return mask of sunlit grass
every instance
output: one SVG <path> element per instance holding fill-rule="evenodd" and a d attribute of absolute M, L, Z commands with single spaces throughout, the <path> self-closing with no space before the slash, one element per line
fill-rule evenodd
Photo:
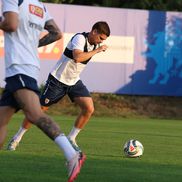
<path fill-rule="evenodd" d="M 182 159 L 181 155 L 182 147 L 182 122 L 173 120 L 139 119 L 131 119 L 104 117 L 93 117 L 87 126 L 80 134 L 78 138 L 78 143 L 87 156 L 87 159 L 82 169 L 81 173 L 78 177 L 77 182 L 161 182 L 182 182 L 182 177 L 181 171 L 182 169 Z M 26 133 L 16 152 L 12 152 L 4 150 L 0 152 L 0 182 L 67 182 L 67 173 L 64 162 L 65 162 L 63 155 L 55 144 L 38 129 L 35 126 L 30 131 Z M 144 155 L 140 158 L 133 159 L 125 158 L 123 155 L 123 146 L 126 141 L 133 138 L 138 139 L 144 146 Z M 53 118 L 58 122 L 62 130 L 67 134 L 71 128 L 75 117 L 64 117 L 54 116 Z M 16 114 L 9 126 L 9 131 L 6 143 L 6 145 L 11 136 L 17 131 L 23 117 L 23 114 Z"/>

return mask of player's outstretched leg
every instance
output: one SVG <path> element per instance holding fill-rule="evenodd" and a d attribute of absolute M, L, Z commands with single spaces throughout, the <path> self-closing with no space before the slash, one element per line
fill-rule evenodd
<path fill-rule="evenodd" d="M 69 136 L 67 136 L 74 149 L 86 158 L 86 157 L 83 153 L 80 148 L 77 144 L 76 142 L 76 138 L 80 132 L 82 130 L 89 120 L 94 111 L 94 107 L 92 98 L 87 96 L 85 97 L 78 97 L 74 98 L 75 103 L 78 104 L 81 110 L 80 114 L 78 116 L 75 121 L 75 123 L 72 129 L 68 135 Z"/>
<path fill-rule="evenodd" d="M 27 130 L 31 127 L 31 123 L 26 119 L 25 118 L 21 126 L 18 131 L 13 137 L 10 141 L 7 147 L 7 150 L 13 151 L 16 150 L 16 149 L 20 142 L 23 136 Z"/>
<path fill-rule="evenodd" d="M 25 118 L 23 121 L 23 122 L 18 131 L 13 137 L 10 141 L 7 147 L 7 150 L 13 151 L 16 150 L 16 149 L 18 146 L 24 135 L 28 130 L 29 129 L 30 129 L 32 124 Z M 41 106 L 42 111 L 47 111 L 48 109 L 49 108 L 45 106 Z"/>

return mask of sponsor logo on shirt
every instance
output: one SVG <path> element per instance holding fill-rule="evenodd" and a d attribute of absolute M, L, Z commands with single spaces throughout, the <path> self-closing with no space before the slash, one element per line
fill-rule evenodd
<path fill-rule="evenodd" d="M 36 30 L 42 31 L 43 29 L 43 27 L 41 25 L 34 23 L 30 21 L 28 22 L 30 27 L 33 28 L 38 29 Z"/>
<path fill-rule="evenodd" d="M 42 8 L 31 4 L 29 6 L 29 11 L 30 13 L 42 18 L 43 18 L 43 14 L 44 12 Z"/>

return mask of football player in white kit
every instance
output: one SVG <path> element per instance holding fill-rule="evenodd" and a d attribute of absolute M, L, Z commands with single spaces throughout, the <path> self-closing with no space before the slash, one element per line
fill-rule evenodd
<path fill-rule="evenodd" d="M 79 133 L 84 127 L 89 120 L 91 116 L 94 111 L 94 106 L 93 101 L 89 92 L 85 85 L 84 85 L 80 79 L 80 75 L 92 57 L 96 54 L 107 50 L 107 45 L 99 45 L 110 36 L 110 29 L 108 24 L 104 21 L 99 21 L 94 24 L 90 32 L 84 32 L 75 34 L 71 39 L 65 49 L 63 54 L 60 59 L 49 74 L 45 87 L 40 99 L 42 105 L 44 109 L 59 101 L 66 95 L 68 95 L 71 101 L 75 103 L 80 107 L 81 111 L 75 121 L 74 125 L 72 129 L 68 135 L 69 140 L 76 150 L 82 154 L 80 147 L 76 144 L 76 137 Z M 21 126 L 19 130 L 11 140 L 8 146 L 8 150 L 15 150 L 18 145 L 24 134 L 30 127 L 30 123 L 25 119 Z"/>
<path fill-rule="evenodd" d="M 3 30 L 5 39 L 5 77 L 6 85 L 0 101 L 0 148 L 2 148 L 6 134 L 7 125 L 14 113 L 20 109 L 22 109 L 27 119 L 41 130 L 51 139 L 55 142 L 64 153 L 68 166 L 68 181 L 71 182 L 76 178 L 84 161 L 84 157 L 74 149 L 67 138 L 56 123 L 43 112 L 41 108 L 39 96 L 39 90 L 37 84 L 37 80 L 40 70 L 40 62 L 38 58 L 38 53 L 37 48 L 51 43 L 61 38 L 62 34 L 58 27 L 50 15 L 43 3 L 38 0 L 2 0 L 2 11 L 3 17 L 0 23 L 0 29 Z M 47 35 L 39 40 L 40 34 L 44 29 L 48 31 Z"/>

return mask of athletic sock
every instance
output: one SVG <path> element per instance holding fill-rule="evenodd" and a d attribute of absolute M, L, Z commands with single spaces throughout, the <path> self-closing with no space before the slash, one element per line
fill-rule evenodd
<path fill-rule="evenodd" d="M 75 141 L 76 136 L 78 135 L 81 130 L 80 128 L 73 127 L 68 136 L 68 138 L 72 140 L 73 141 Z"/>
<path fill-rule="evenodd" d="M 64 155 L 68 161 L 72 159 L 76 154 L 76 152 L 70 143 L 67 138 L 64 134 L 60 134 L 60 135 L 56 137 L 54 141 L 55 141 L 55 142 L 63 152 L 64 154 Z"/>
<path fill-rule="evenodd" d="M 14 137 L 12 138 L 18 142 L 20 142 L 23 136 L 27 130 L 28 129 L 26 129 L 22 127 L 20 127 L 18 131 Z"/>

